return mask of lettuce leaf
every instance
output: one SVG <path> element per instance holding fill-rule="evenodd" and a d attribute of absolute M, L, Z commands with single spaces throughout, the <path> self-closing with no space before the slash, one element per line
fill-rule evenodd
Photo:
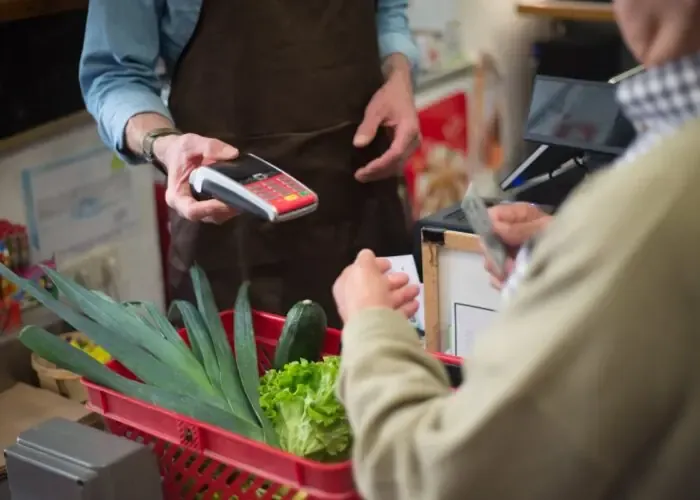
<path fill-rule="evenodd" d="M 262 378 L 260 386 L 260 404 L 263 411 L 276 429 L 282 449 L 298 456 L 324 462 L 335 462 L 348 459 L 352 440 L 351 431 L 344 408 L 335 396 L 335 388 L 341 359 L 337 356 L 329 356 L 318 362 L 296 361 L 288 364 L 281 370 L 268 370 Z"/>

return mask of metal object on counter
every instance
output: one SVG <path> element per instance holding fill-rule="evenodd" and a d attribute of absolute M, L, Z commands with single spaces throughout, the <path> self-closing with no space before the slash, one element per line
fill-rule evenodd
<path fill-rule="evenodd" d="M 615 76 L 608 80 L 608 83 L 617 84 L 626 79 L 634 76 L 641 73 L 645 70 L 644 66 L 639 65 L 629 70 Z"/>
<path fill-rule="evenodd" d="M 6 450 L 8 478 L 12 500 L 36 500 L 40 499 L 63 500 L 163 500 L 159 470 L 155 457 L 147 447 L 126 439 L 102 432 L 96 429 L 61 419 L 53 419 L 23 433 L 17 438 L 17 443 Z"/>

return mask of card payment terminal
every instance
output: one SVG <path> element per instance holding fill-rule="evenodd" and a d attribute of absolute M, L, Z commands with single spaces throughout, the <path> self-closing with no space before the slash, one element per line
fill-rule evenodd
<path fill-rule="evenodd" d="M 270 222 L 281 222 L 297 218 L 313 212 L 318 208 L 318 198 L 316 194 L 300 182 L 272 164 L 253 154 L 243 154 L 230 161 L 215 163 L 211 165 L 198 167 L 191 172 L 189 182 L 194 197 L 199 200 L 214 198 L 235 209 L 251 213 Z"/>

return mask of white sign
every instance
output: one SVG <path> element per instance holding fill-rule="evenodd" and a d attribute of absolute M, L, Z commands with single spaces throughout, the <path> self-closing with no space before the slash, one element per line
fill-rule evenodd
<path fill-rule="evenodd" d="M 440 326 L 444 353 L 465 357 L 471 357 L 480 333 L 486 330 L 495 318 L 500 305 L 500 293 L 491 286 L 489 277 L 484 268 L 482 255 L 461 250 L 442 248 L 439 253 L 439 274 L 438 279 L 440 312 Z M 425 332 L 423 286 L 420 282 L 413 255 L 387 257 L 391 264 L 391 272 L 405 272 L 409 277 L 409 282 L 420 286 L 419 310 L 410 323 Z"/>
<path fill-rule="evenodd" d="M 459 2 L 455 0 L 412 0 L 409 2 L 408 15 L 411 28 L 418 31 L 432 31 L 442 33 L 452 21 L 459 18 Z"/>
<path fill-rule="evenodd" d="M 120 236 L 121 232 L 139 220 L 132 189 L 132 180 L 129 170 L 112 168 L 112 154 L 100 147 L 79 153 L 52 163 L 26 169 L 22 173 L 23 193 L 27 212 L 28 226 L 31 244 L 39 259 L 47 259 L 53 256 L 79 251 Z"/>
<path fill-rule="evenodd" d="M 453 340 L 454 346 L 453 351 L 458 353 L 463 357 L 468 357 L 472 355 L 474 351 L 474 346 L 478 335 L 489 327 L 495 316 L 495 310 L 467 304 L 454 303 L 454 333 Z"/>
<path fill-rule="evenodd" d="M 439 295 L 439 320 L 443 351 L 449 354 L 467 358 L 471 356 L 479 334 L 487 328 L 495 317 L 500 306 L 500 293 L 491 286 L 489 276 L 484 267 L 483 257 L 479 254 L 456 249 L 441 248 L 439 252 L 439 273 L 438 277 Z"/>
<path fill-rule="evenodd" d="M 391 272 L 399 272 L 406 273 L 409 278 L 409 283 L 417 285 L 420 287 L 420 293 L 418 297 L 419 307 L 418 312 L 410 320 L 414 327 L 424 331 L 423 288 L 423 284 L 420 282 L 414 258 L 412 255 L 400 255 L 386 258 L 391 262 Z"/>

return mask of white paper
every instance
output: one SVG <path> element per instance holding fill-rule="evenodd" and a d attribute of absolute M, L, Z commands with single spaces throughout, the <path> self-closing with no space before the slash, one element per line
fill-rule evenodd
<path fill-rule="evenodd" d="M 391 264 L 391 272 L 402 272 L 407 274 L 409 278 L 409 283 L 418 285 L 420 289 L 420 293 L 417 299 L 419 303 L 419 308 L 417 313 L 410 320 L 413 325 L 417 328 L 424 331 L 424 311 L 423 307 L 424 303 L 423 296 L 423 285 L 420 281 L 414 258 L 412 255 L 401 255 L 397 256 L 387 257 Z"/>
<path fill-rule="evenodd" d="M 454 354 L 463 357 L 468 357 L 472 355 L 474 350 L 474 346 L 480 332 L 488 328 L 496 315 L 496 311 L 489 309 L 455 302 L 454 307 L 455 319 L 453 344 Z"/>
<path fill-rule="evenodd" d="M 120 235 L 122 231 L 137 222 L 139 216 L 134 199 L 130 172 L 126 169 L 113 169 L 111 165 L 112 155 L 103 148 L 96 148 L 50 164 L 25 169 L 21 175 L 31 244 L 39 259 L 47 259 L 53 256 L 77 251 L 111 239 Z"/>
<path fill-rule="evenodd" d="M 458 2 L 454 0 L 412 0 L 409 2 L 408 15 L 411 28 L 418 31 L 422 31 L 443 32 L 451 21 L 459 18 L 458 6 Z"/>

